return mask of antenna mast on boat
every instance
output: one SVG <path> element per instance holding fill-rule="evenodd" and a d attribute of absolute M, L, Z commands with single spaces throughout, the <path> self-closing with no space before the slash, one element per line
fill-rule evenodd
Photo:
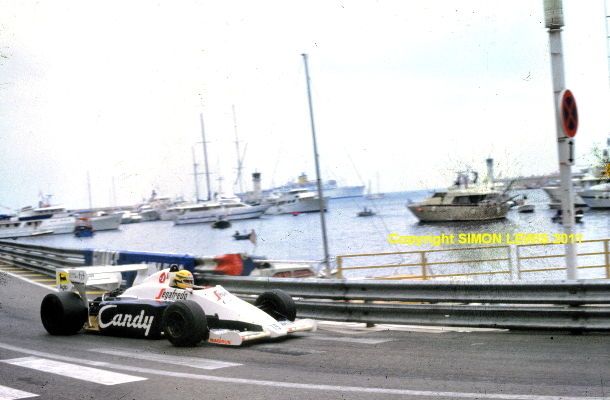
<path fill-rule="evenodd" d="M 210 177 L 208 165 L 207 148 L 207 144 L 205 136 L 204 122 L 202 113 L 200 113 L 201 128 L 202 136 L 202 140 L 204 160 L 205 174 L 206 178 L 207 192 L 207 200 L 210 201 L 211 199 L 211 192 Z"/>
<path fill-rule="evenodd" d="M 233 120 L 234 124 L 235 139 L 235 143 L 237 155 L 237 182 L 235 182 L 239 184 L 239 192 L 243 194 L 242 168 L 243 170 L 243 158 L 240 151 L 236 119 L 235 105 L 232 105 Z"/>
<path fill-rule="evenodd" d="M 314 157 L 315 163 L 317 188 L 319 200 L 320 214 L 324 251 L 324 258 L 323 263 L 327 273 L 330 277 L 329 253 L 324 210 L 324 198 L 323 196 L 321 175 L 319 165 L 319 157 L 317 147 L 314 119 L 310 83 L 310 79 L 308 67 L 308 58 L 307 54 L 302 54 L 305 68 L 309 110 L 313 142 Z"/>

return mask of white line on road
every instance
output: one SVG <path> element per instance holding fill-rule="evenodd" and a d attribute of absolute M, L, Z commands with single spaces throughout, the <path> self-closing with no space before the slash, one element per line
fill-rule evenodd
<path fill-rule="evenodd" d="M 56 288 L 48 285 L 43 284 L 21 276 L 17 274 L 12 273 L 8 271 L 2 270 L 1 272 L 13 277 L 27 282 L 38 286 L 52 291 L 58 291 Z"/>
<path fill-rule="evenodd" d="M 101 349 L 89 349 L 89 351 L 103 354 L 119 356 L 151 361 L 160 363 L 164 363 L 187 366 L 189 367 L 210 370 L 237 366 L 241 366 L 242 364 L 195 357 L 183 356 L 176 356 L 164 354 L 146 353 L 136 353 L 132 350 L 114 349 L 109 349 L 103 348 Z"/>
<path fill-rule="evenodd" d="M 364 344 L 377 344 L 394 341 L 394 339 L 381 339 L 369 338 L 347 337 L 336 337 L 313 334 L 305 336 L 309 339 L 327 341 L 350 342 Z"/>
<path fill-rule="evenodd" d="M 0 385 L 0 400 L 13 400 L 27 398 L 36 397 L 40 395 L 30 393 L 23 391 L 4 386 Z"/>
<path fill-rule="evenodd" d="M 113 385 L 137 381 L 147 380 L 147 378 L 108 371 L 96 368 L 86 367 L 79 365 L 41 358 L 35 357 L 25 357 L 16 359 L 2 360 L 2 362 L 13 365 L 41 371 L 81 380 L 93 382 L 105 385 Z"/>
<path fill-rule="evenodd" d="M 317 384 L 248 379 L 175 372 L 166 370 L 145 368 L 79 359 L 24 348 L 3 343 L 0 343 L 1 348 L 21 353 L 77 362 L 83 364 L 105 367 L 166 377 L 172 377 L 207 381 L 291 389 L 360 393 L 422 397 L 441 397 L 467 399 L 519 400 L 610 400 L 610 397 L 601 397 L 533 395 L 521 394 L 507 394 L 460 392 L 428 391 L 420 390 L 379 388 Z"/>

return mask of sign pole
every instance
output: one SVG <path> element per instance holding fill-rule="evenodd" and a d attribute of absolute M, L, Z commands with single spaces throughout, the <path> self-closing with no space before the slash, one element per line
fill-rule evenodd
<path fill-rule="evenodd" d="M 561 220 L 568 240 L 565 245 L 567 274 L 567 280 L 577 280 L 577 262 L 575 245 L 573 241 L 574 213 L 574 193 L 571 178 L 572 180 L 571 166 L 574 161 L 574 148 L 573 137 L 575 133 L 575 127 L 572 133 L 572 137 L 568 136 L 564 128 L 564 120 L 562 116 L 564 105 L 563 97 L 565 86 L 564 65 L 562 48 L 561 31 L 564 24 L 562 4 L 562 0 L 544 0 L 545 24 L 549 34 L 553 87 L 555 103 L 557 146 L 559 158 L 559 164 L 561 185 L 560 189 L 561 195 Z"/>

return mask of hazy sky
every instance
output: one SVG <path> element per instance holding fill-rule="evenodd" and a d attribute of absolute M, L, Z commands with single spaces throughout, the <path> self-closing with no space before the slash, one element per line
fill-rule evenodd
<path fill-rule="evenodd" d="M 15 208 L 37 203 L 39 191 L 53 194 L 53 202 L 72 207 L 87 207 L 87 174 L 89 170 L 94 206 L 111 205 L 113 178 L 118 204 L 138 202 L 155 188 L 161 195 L 193 197 L 192 150 L 194 145 L 198 164 L 202 162 L 199 112 L 204 113 L 212 178 L 224 177 L 223 188 L 232 192 L 237 162 L 232 104 L 236 110 L 236 125 L 245 159 L 244 182 L 250 187 L 250 175 L 255 169 L 263 173 L 263 186 L 284 183 L 304 171 L 314 178 L 313 158 L 302 53 L 308 53 L 323 179 L 336 179 L 345 184 L 364 184 L 380 175 L 381 190 L 390 191 L 448 186 L 456 170 L 469 166 L 483 172 L 486 156 L 496 159 L 496 172 L 503 176 L 547 173 L 558 169 L 547 32 L 543 23 L 543 0 L 484 1 L 162 1 L 0 1 L 0 205 Z M 603 0 L 564 0 L 565 26 L 563 34 L 567 85 L 575 94 L 581 115 L 576 144 L 579 164 L 587 164 L 592 145 L 604 143 L 610 130 L 606 24 Z"/>

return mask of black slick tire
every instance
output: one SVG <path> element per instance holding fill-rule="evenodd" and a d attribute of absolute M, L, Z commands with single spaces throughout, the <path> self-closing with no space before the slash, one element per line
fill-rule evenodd
<path fill-rule="evenodd" d="M 56 293 L 50 293 L 43 298 L 40 311 L 42 324 L 50 335 L 73 335 L 79 332 L 83 328 L 88 316 L 87 308 L 79 295 L 73 292 L 60 292 Z"/>
<path fill-rule="evenodd" d="M 190 300 L 178 301 L 171 304 L 167 307 L 163 314 L 162 321 L 162 328 L 166 337 L 174 346 L 181 347 L 191 347 L 208 338 L 209 334 L 206 317 L 204 312 L 200 306 L 195 302 Z"/>
<path fill-rule="evenodd" d="M 294 301 L 291 296 L 282 290 L 278 289 L 273 289 L 273 290 L 262 293 L 255 302 L 255 306 L 269 314 L 278 321 L 285 320 L 294 321 L 296 317 L 296 306 Z"/>

